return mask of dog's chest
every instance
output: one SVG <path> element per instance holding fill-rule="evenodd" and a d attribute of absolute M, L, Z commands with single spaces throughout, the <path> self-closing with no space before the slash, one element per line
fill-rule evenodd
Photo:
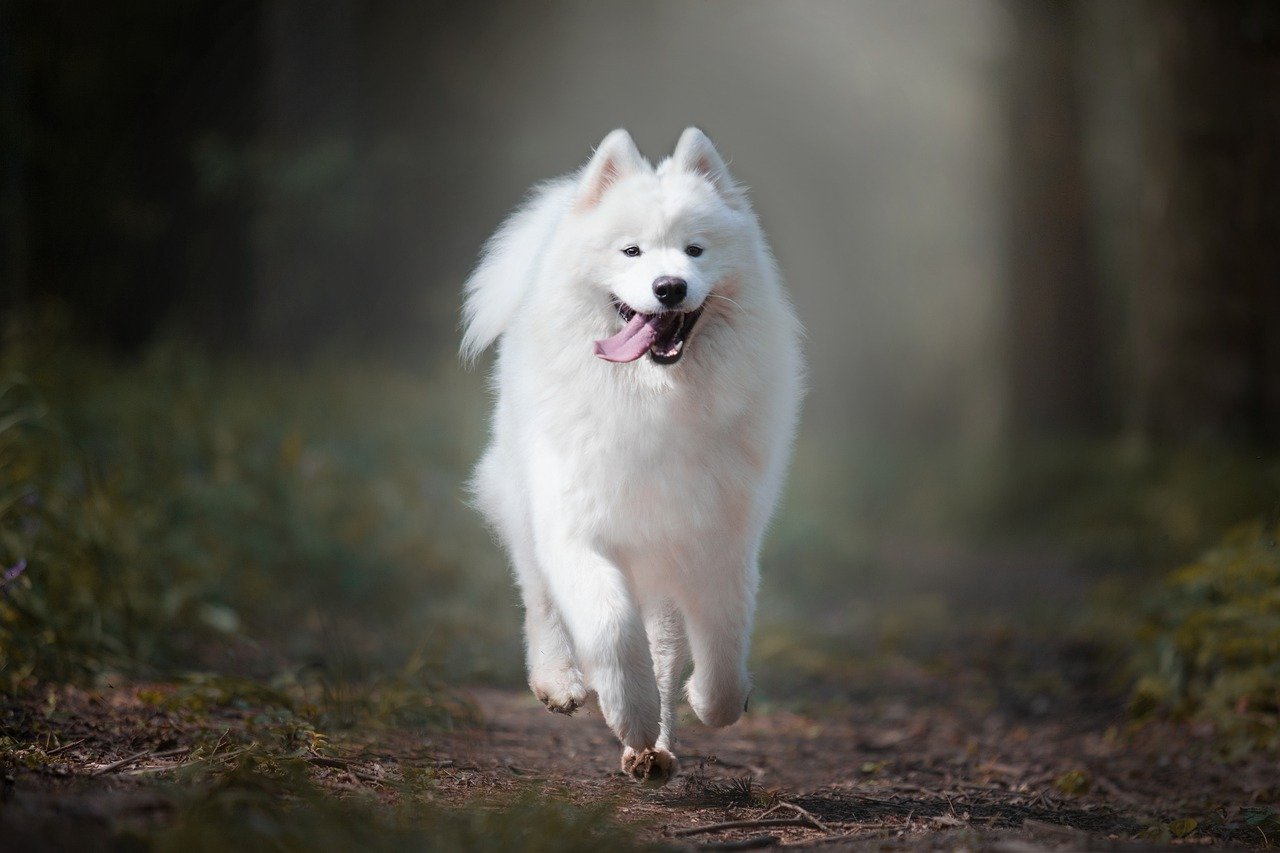
<path fill-rule="evenodd" d="M 728 417 L 703 401 L 677 398 L 638 405 L 630 400 L 611 401 L 604 396 L 559 425 L 558 462 L 563 468 L 563 482 L 582 514 L 619 536 L 645 539 L 665 535 L 679 535 L 709 527 L 720 527 L 740 513 L 745 499 L 757 478 L 751 454 L 744 452 L 742 438 L 751 431 L 748 416 Z"/>

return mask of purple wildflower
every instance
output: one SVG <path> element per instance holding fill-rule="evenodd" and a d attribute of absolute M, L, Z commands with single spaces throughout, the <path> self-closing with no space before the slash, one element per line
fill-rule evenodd
<path fill-rule="evenodd" d="M 3 576 L 0 576 L 0 590 L 4 590 L 21 576 L 27 567 L 27 560 L 21 559 L 11 567 L 4 571 Z"/>

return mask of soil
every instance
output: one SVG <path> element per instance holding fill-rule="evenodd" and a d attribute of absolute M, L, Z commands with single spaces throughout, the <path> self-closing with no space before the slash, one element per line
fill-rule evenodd
<path fill-rule="evenodd" d="M 730 729 L 714 731 L 688 725 L 679 743 L 683 774 L 662 790 L 644 790 L 619 774 L 616 742 L 598 716 L 571 719 L 545 712 L 531 697 L 509 691 L 487 690 L 474 694 L 489 724 L 482 730 L 461 732 L 442 744 L 454 761 L 456 778 L 463 784 L 502 785 L 506 780 L 538 778 L 562 786 L 585 798 L 615 797 L 620 815 L 646 822 L 645 836 L 657 841 L 703 845 L 816 846 L 857 849 L 1159 849 L 1175 844 L 1268 846 L 1268 839 L 1240 817 L 1246 806 L 1275 802 L 1277 782 L 1272 762 L 1261 756 L 1226 764 L 1198 746 L 1197 733 L 1170 725 L 1124 735 L 1114 714 L 1102 709 L 1086 716 L 1026 718 L 991 709 L 855 705 L 818 717 L 779 710 L 750 714 Z M 1179 839 L 1167 827 L 1194 815 L 1198 826 Z M 1217 821 L 1204 819 L 1205 803 L 1221 804 Z M 755 824 L 711 830 L 714 824 Z M 790 819 L 793 825 L 767 825 L 777 819 Z"/>
<path fill-rule="evenodd" d="M 642 788 L 619 773 L 619 747 L 597 714 L 581 710 L 572 718 L 549 713 L 525 690 L 480 687 L 467 692 L 479 711 L 478 721 L 442 735 L 385 728 L 337 744 L 337 759 L 306 751 L 314 778 L 337 795 L 359 789 L 392 798 L 394 782 L 412 767 L 433 769 L 434 797 L 462 807 L 474 796 L 524 792 L 531 783 L 581 804 L 606 802 L 644 840 L 675 848 L 986 849 L 1005 851 L 1159 849 L 1189 845 L 1269 848 L 1268 826 L 1279 793 L 1274 758 L 1258 754 L 1224 762 L 1211 748 L 1207 733 L 1188 725 L 1158 724 L 1131 731 L 1119 706 L 1106 701 L 1058 700 L 1053 707 L 1022 707 L 952 681 L 953 690 L 939 689 L 937 676 L 905 672 L 885 699 L 833 699 L 810 712 L 754 704 L 741 722 L 716 732 L 687 720 L 679 744 L 681 774 L 663 789 Z M 0 850 L 86 849 L 117 836 L 120 829 L 162 826 L 172 808 L 165 789 L 153 783 L 187 762 L 191 745 L 222 725 L 229 731 L 254 725 L 253 707 L 213 708 L 202 719 L 156 706 L 167 685 L 129 685 L 106 691 L 56 687 L 5 709 L 4 732 L 10 743 L 42 746 L 44 759 L 33 767 L 11 762 L 0 807 Z M 907 689 L 914 680 L 931 686 L 927 692 Z"/>

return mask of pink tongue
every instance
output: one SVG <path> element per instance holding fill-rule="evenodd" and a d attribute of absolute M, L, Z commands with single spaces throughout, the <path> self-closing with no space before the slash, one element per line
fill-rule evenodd
<path fill-rule="evenodd" d="M 643 356 L 649 349 L 657 337 L 657 332 L 652 322 L 655 316 L 636 313 L 620 332 L 611 337 L 594 343 L 594 355 L 611 362 L 631 362 Z"/>

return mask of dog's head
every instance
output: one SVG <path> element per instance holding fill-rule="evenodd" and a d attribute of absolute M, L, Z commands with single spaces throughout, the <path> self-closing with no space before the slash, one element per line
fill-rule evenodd
<path fill-rule="evenodd" d="M 596 289 L 591 298 L 603 309 L 617 314 L 611 325 L 618 332 L 596 343 L 596 354 L 607 361 L 630 362 L 648 354 L 656 364 L 673 364 L 680 360 L 713 298 L 733 304 L 739 284 L 738 270 L 751 261 L 754 221 L 744 193 L 734 182 L 716 148 L 700 130 L 691 127 L 683 133 L 672 156 L 655 169 L 642 157 L 626 130 L 614 130 L 603 141 L 579 177 L 573 205 L 573 239 L 580 242 L 575 253 L 585 266 L 576 277 Z"/>

